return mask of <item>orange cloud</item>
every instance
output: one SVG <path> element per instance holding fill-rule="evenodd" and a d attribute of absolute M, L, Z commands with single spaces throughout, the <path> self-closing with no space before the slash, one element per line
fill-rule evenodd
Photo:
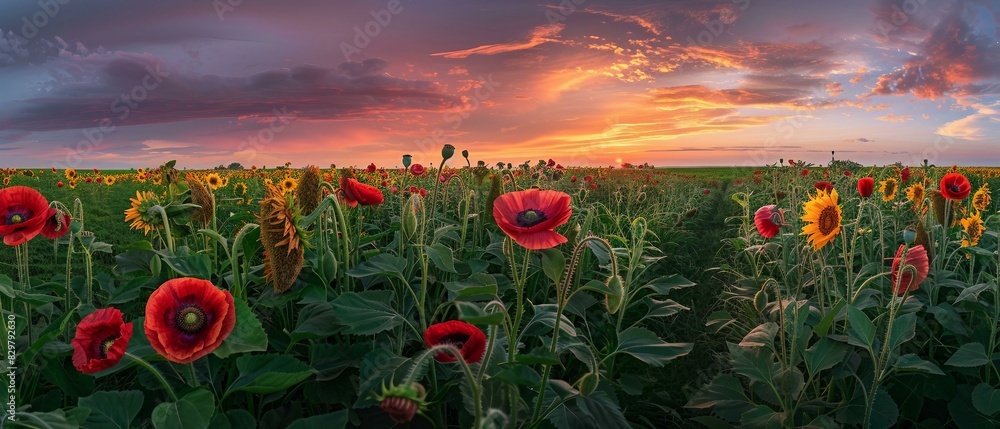
<path fill-rule="evenodd" d="M 532 30 L 530 39 L 526 41 L 503 43 L 485 45 L 469 49 L 431 54 L 431 56 L 438 56 L 453 59 L 457 59 L 466 58 L 473 55 L 492 55 L 529 49 L 533 48 L 544 43 L 557 41 L 554 37 L 558 35 L 565 27 L 561 24 L 554 24 L 552 25 L 545 25 L 537 27 Z"/>

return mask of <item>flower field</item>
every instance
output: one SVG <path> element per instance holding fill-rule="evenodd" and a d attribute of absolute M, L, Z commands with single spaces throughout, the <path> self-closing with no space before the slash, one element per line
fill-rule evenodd
<path fill-rule="evenodd" d="M 1000 169 L 920 166 L 863 167 L 837 162 L 822 166 L 786 161 L 762 168 L 662 169 L 635 164 L 612 168 L 567 168 L 554 161 L 486 165 L 446 144 L 440 159 L 402 158 L 400 165 L 191 171 L 172 161 L 127 171 L 0 169 L 0 300 L 7 337 L 8 394 L 2 422 L 13 427 L 296 428 L 569 428 L 1000 427 L 1000 305 L 997 209 L 990 192 L 1000 186 Z"/>

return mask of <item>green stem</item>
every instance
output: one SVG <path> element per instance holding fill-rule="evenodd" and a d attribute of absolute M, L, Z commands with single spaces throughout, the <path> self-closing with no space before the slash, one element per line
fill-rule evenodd
<path fill-rule="evenodd" d="M 128 352 L 127 351 L 124 355 L 130 358 L 139 365 L 144 367 L 158 379 L 168 393 L 170 397 L 174 402 L 178 402 L 178 397 L 162 374 L 146 361 L 139 357 Z"/>
<path fill-rule="evenodd" d="M 200 384 L 197 378 L 196 371 L 194 367 L 194 361 L 185 365 L 188 373 L 187 376 L 188 380 L 188 384 L 193 387 L 198 387 Z"/>

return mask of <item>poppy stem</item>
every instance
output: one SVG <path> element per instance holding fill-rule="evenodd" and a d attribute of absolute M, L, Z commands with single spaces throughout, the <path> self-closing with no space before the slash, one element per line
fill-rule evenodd
<path fill-rule="evenodd" d="M 199 380 L 198 382 L 196 371 L 194 367 L 194 363 L 192 362 L 185 365 L 188 373 L 186 378 L 188 378 L 188 384 L 193 387 L 199 387 Z"/>
<path fill-rule="evenodd" d="M 151 372 L 162 384 L 172 400 L 177 403 L 178 397 L 163 375 L 149 363 L 143 359 L 129 352 L 125 352 L 124 355 L 128 357 Z"/>

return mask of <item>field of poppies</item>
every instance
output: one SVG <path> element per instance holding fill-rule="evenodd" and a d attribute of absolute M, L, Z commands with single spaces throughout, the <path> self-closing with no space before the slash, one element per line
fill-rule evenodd
<path fill-rule="evenodd" d="M 175 428 L 438 427 L 474 428 L 785 427 L 1000 427 L 1000 302 L 996 210 L 989 191 L 1000 185 L 1000 169 L 918 166 L 865 167 L 841 160 L 818 166 L 789 160 L 756 169 L 674 170 L 633 164 L 612 168 L 566 168 L 553 160 L 488 166 L 446 144 L 438 160 L 417 160 L 405 154 L 400 166 L 321 167 L 190 171 L 173 162 L 122 171 L 5 168 L 0 171 L 0 306 L 6 330 L 8 387 L 2 422 L 13 427 Z"/>

